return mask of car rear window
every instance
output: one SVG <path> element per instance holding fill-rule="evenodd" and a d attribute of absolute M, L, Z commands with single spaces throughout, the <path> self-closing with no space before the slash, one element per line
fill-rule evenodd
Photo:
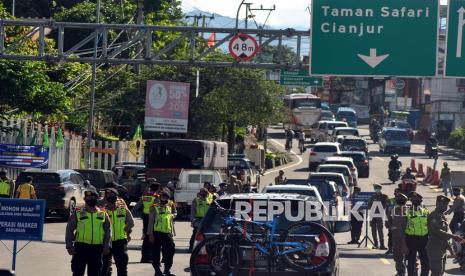
<path fill-rule="evenodd" d="M 236 169 L 248 169 L 252 166 L 247 161 L 243 160 L 228 160 L 228 167 L 231 168 L 236 167 Z"/>
<path fill-rule="evenodd" d="M 389 140 L 408 140 L 408 137 L 406 132 L 404 131 L 387 131 L 385 135 L 386 139 Z"/>
<path fill-rule="evenodd" d="M 340 173 L 344 175 L 345 176 L 349 176 L 349 174 L 348 170 L 344 168 L 332 167 L 320 167 L 322 168 L 318 169 L 318 172 L 331 172 Z"/>
<path fill-rule="evenodd" d="M 410 123 L 404 122 L 396 122 L 396 127 L 404 129 L 410 128 L 412 127 L 408 124 Z"/>
<path fill-rule="evenodd" d="M 343 186 L 343 184 L 345 181 L 343 178 L 337 175 L 311 175 L 309 181 L 311 185 L 315 180 L 326 181 L 333 181 L 339 186 Z"/>
<path fill-rule="evenodd" d="M 312 190 L 303 190 L 281 189 L 268 189 L 267 188 L 266 193 L 284 193 L 295 194 L 311 196 L 316 197 L 316 195 L 314 191 Z"/>
<path fill-rule="evenodd" d="M 350 135 L 359 136 L 359 134 L 357 130 L 338 130 L 336 133 L 336 135 Z"/>
<path fill-rule="evenodd" d="M 33 184 L 36 185 L 38 184 L 43 185 L 57 184 L 57 185 L 61 183 L 61 180 L 59 174 L 55 173 L 33 173 L 23 172 L 18 176 L 17 183 L 25 183 L 25 180 L 27 176 L 29 176 L 33 177 Z"/>
<path fill-rule="evenodd" d="M 319 184 L 311 185 L 317 188 L 323 200 L 330 200 L 334 199 L 334 191 L 328 183 L 317 183 Z"/>
<path fill-rule="evenodd" d="M 343 123 L 332 123 L 328 124 L 328 129 L 333 130 L 337 127 L 346 127 L 347 125 Z"/>
<path fill-rule="evenodd" d="M 349 146 L 364 147 L 366 145 L 365 141 L 361 140 L 345 139 L 343 141 L 343 146 Z"/>
<path fill-rule="evenodd" d="M 337 146 L 327 145 L 318 145 L 320 146 L 315 146 L 313 149 L 314 152 L 337 152 Z"/>
<path fill-rule="evenodd" d="M 364 162 L 366 159 L 364 154 L 341 154 L 341 156 L 345 157 L 349 157 L 353 159 L 355 163 L 356 162 L 358 163 L 360 162 Z"/>
<path fill-rule="evenodd" d="M 354 166 L 352 162 L 348 161 L 331 160 L 324 163 L 327 164 L 334 164 L 345 165 L 349 167 L 349 168 L 353 168 Z"/>

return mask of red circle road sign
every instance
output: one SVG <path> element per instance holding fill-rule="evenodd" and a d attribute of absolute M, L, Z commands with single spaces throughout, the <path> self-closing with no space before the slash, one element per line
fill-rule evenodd
<path fill-rule="evenodd" d="M 258 44 L 255 38 L 250 35 L 246 34 L 237 34 L 230 40 L 229 45 L 229 51 L 233 58 L 237 61 L 248 61 L 252 59 L 258 52 L 259 48 Z"/>

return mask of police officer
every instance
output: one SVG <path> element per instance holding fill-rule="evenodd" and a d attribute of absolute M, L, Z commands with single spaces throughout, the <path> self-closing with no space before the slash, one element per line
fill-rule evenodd
<path fill-rule="evenodd" d="M 426 247 L 428 240 L 428 233 L 427 218 L 429 213 L 428 209 L 421 206 L 422 200 L 422 196 L 416 192 L 412 192 L 410 198 L 412 205 L 412 207 L 407 210 L 407 226 L 405 232 L 408 251 L 407 259 L 408 263 L 407 271 L 409 276 L 414 276 L 417 254 L 419 255 L 421 266 L 421 272 L 420 276 L 427 276 L 429 271 L 429 264 L 426 251 Z"/>
<path fill-rule="evenodd" d="M 173 259 L 175 251 L 175 246 L 173 238 L 174 229 L 173 224 L 174 214 L 169 202 L 170 194 L 163 190 L 160 196 L 160 205 L 154 205 L 150 208 L 149 221 L 146 234 L 148 235 L 150 241 L 153 245 L 153 260 L 152 264 L 155 270 L 155 276 L 176 276 L 170 272 L 173 263 Z M 163 252 L 164 264 L 164 273 L 161 272 L 160 263 L 160 253 Z"/>
<path fill-rule="evenodd" d="M 446 211 L 445 214 L 446 215 L 453 213 L 453 217 L 450 223 L 450 229 L 454 234 L 458 227 L 464 220 L 465 204 L 465 198 L 462 194 L 461 196 L 461 191 L 460 187 L 454 187 L 453 190 L 453 194 L 455 198 L 454 197 L 453 203 L 449 210 Z"/>
<path fill-rule="evenodd" d="M 465 242 L 460 236 L 448 233 L 448 225 L 444 213 L 447 210 L 450 199 L 441 195 L 436 198 L 436 209 L 428 215 L 428 233 L 429 237 L 426 249 L 429 261 L 431 272 L 431 276 L 442 276 L 445 269 L 446 257 L 446 253 L 448 246 L 448 240 L 452 238 L 456 241 L 461 242 Z"/>
<path fill-rule="evenodd" d="M 193 230 L 191 238 L 189 244 L 189 252 L 192 252 L 196 233 L 197 233 L 198 226 L 200 222 L 207 212 L 212 202 L 208 200 L 208 193 L 207 189 L 203 188 L 202 188 L 195 199 L 193 201 L 191 205 L 191 213 L 190 217 L 191 223 Z"/>
<path fill-rule="evenodd" d="M 101 275 L 104 276 L 111 275 L 111 257 L 113 256 L 117 270 L 117 276 L 127 276 L 128 274 L 127 268 L 129 257 L 128 259 L 127 245 L 131 238 L 130 235 L 134 226 L 134 221 L 131 212 L 126 208 L 118 207 L 117 205 L 118 191 L 114 188 L 109 188 L 105 190 L 106 212 L 109 216 L 112 230 L 112 242 L 110 254 L 103 256 L 103 265 Z"/>
<path fill-rule="evenodd" d="M 110 253 L 111 231 L 111 224 L 108 215 L 102 210 L 96 207 L 99 195 L 95 190 L 87 190 L 85 193 L 85 207 L 82 209 L 77 209 L 75 213 L 70 216 L 66 229 L 65 241 L 68 253 L 72 255 L 71 268 L 74 276 L 83 276 L 87 265 L 87 276 L 99 276 L 102 268 L 102 254 L 106 255 Z"/>
<path fill-rule="evenodd" d="M 356 219 L 358 218 L 351 213 L 351 217 L 350 221 L 351 225 L 351 241 L 348 242 L 348 244 L 359 244 L 359 240 L 361 235 L 363 223 L 363 213 L 364 212 L 358 211 L 359 216 L 362 218 L 362 220 Z M 352 196 L 354 199 L 357 195 L 357 194 L 361 192 L 361 188 L 357 186 L 354 189 Z"/>
<path fill-rule="evenodd" d="M 15 189 L 15 185 L 13 181 L 7 177 L 6 172 L 4 171 L 0 171 L 0 198 L 12 198 L 14 194 Z"/>
<path fill-rule="evenodd" d="M 383 218 L 379 217 L 371 218 L 370 224 L 370 228 L 371 227 L 374 244 L 373 248 L 376 249 L 387 250 L 384 243 Z M 385 194 L 382 193 L 382 186 L 376 183 L 372 185 L 374 186 L 375 193 L 370 199 L 368 203 L 368 211 L 372 208 L 374 203 L 381 204 L 384 210 L 386 210 L 387 206 L 388 198 Z M 378 237 L 379 236 L 380 245 L 378 248 Z"/>
<path fill-rule="evenodd" d="M 388 201 L 386 210 L 387 218 L 388 218 L 385 223 L 385 225 L 388 230 L 388 250 L 384 254 L 388 255 L 392 254 L 393 250 L 392 239 L 392 227 L 391 229 L 392 224 L 392 220 L 390 220 L 392 212 L 396 205 L 396 197 L 399 192 L 400 194 L 400 190 L 401 189 L 397 188 L 394 191 L 394 196 L 393 198 L 389 198 Z"/>
<path fill-rule="evenodd" d="M 134 206 L 132 210 L 133 212 L 142 208 L 141 218 L 143 222 L 143 230 L 142 239 L 143 241 L 141 249 L 141 263 L 152 263 L 152 250 L 150 244 L 146 235 L 147 231 L 148 219 L 151 206 L 158 202 L 158 192 L 160 188 L 160 184 L 152 181 L 146 192 L 142 195 L 140 201 Z"/>
<path fill-rule="evenodd" d="M 407 196 L 399 192 L 396 194 L 395 201 L 396 201 L 395 206 L 388 216 L 392 237 L 392 244 L 393 258 L 395 262 L 396 266 L 397 276 L 404 276 L 406 267 L 405 266 L 405 256 L 407 252 L 407 248 L 405 240 L 405 230 L 407 226 L 406 208 Z"/>

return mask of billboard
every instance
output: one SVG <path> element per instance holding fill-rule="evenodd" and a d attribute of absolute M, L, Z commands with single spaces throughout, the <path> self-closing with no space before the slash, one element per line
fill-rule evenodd
<path fill-rule="evenodd" d="M 152 131 L 174 133 L 187 133 L 189 104 L 190 87 L 190 83 L 172 82 L 148 80 L 147 84 L 145 110 L 145 118 L 144 131 Z"/>
<path fill-rule="evenodd" d="M 48 168 L 48 151 L 46 147 L 40 146 L 29 146 L 10 144 L 0 144 L 0 167 L 21 168 Z"/>
<path fill-rule="evenodd" d="M 44 223 L 46 202 L 42 199 L 37 200 L 27 199 L 16 199 L 0 198 L 0 240 L 28 240 L 41 241 L 43 236 L 43 227 Z"/>

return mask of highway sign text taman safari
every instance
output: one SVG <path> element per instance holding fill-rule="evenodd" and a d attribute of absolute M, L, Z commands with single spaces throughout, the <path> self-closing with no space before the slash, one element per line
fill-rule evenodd
<path fill-rule="evenodd" d="M 313 0 L 312 5 L 311 51 L 310 74 L 315 75 L 375 76 L 436 76 L 436 71 L 438 12 L 438 0 L 396 0 L 392 1 L 382 0 Z"/>

